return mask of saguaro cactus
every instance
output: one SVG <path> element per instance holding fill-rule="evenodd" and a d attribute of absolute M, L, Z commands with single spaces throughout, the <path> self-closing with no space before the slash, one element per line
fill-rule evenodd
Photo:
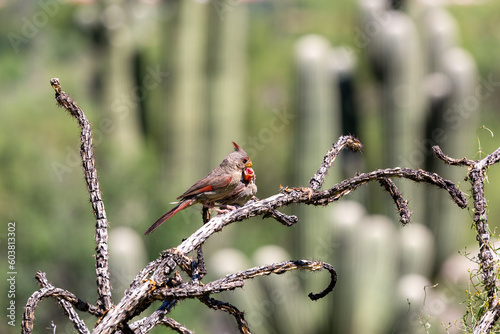
<path fill-rule="evenodd" d="M 380 97 L 379 112 L 381 116 L 382 138 L 382 164 L 392 166 L 420 167 L 411 164 L 413 151 L 418 151 L 418 146 L 423 138 L 423 127 L 425 116 L 423 109 L 421 84 L 422 72 L 422 57 L 418 34 L 412 19 L 409 15 L 400 11 L 388 10 L 388 1 L 368 0 L 363 0 L 359 2 L 360 20 L 359 35 L 364 36 L 365 44 L 361 45 L 366 53 L 379 84 L 377 88 Z M 420 203 L 419 188 L 408 184 L 400 184 L 401 190 L 405 193 L 412 193 L 412 203 L 418 219 Z"/>
<path fill-rule="evenodd" d="M 210 26 L 212 27 L 208 46 L 209 57 L 208 74 L 209 85 L 208 86 L 209 118 L 212 155 L 211 165 L 217 165 L 221 156 L 225 156 L 230 139 L 239 143 L 245 135 L 244 129 L 245 113 L 245 87 L 247 52 L 248 7 L 235 2 L 232 4 L 217 0 L 221 7 L 216 7 L 211 12 Z"/>
<path fill-rule="evenodd" d="M 334 74 L 329 67 L 329 60 L 332 54 L 330 44 L 325 38 L 314 35 L 308 35 L 299 39 L 295 46 L 295 57 L 297 80 L 297 110 L 296 161 L 295 165 L 297 169 L 295 180 L 297 184 L 307 182 L 309 177 L 314 174 L 317 168 L 317 157 L 329 149 L 329 143 L 333 143 L 339 134 L 340 118 L 339 112 L 338 93 Z M 318 235 L 324 235 L 326 228 L 324 223 L 326 211 L 309 208 L 301 208 L 300 216 L 303 223 L 299 227 L 298 237 L 300 241 L 297 245 L 297 250 L 301 253 L 315 257 L 319 249 L 316 241 Z M 315 322 L 322 322 L 326 314 L 319 310 L 320 304 L 311 305 L 313 309 L 318 308 L 317 312 L 311 312 L 310 325 L 313 326 Z M 311 289 L 325 283 L 325 277 L 318 276 L 308 282 L 306 289 Z M 329 179 L 336 180 L 335 174 L 330 174 Z M 308 332 L 313 330 L 309 328 Z"/>
<path fill-rule="evenodd" d="M 474 92 L 477 85 L 477 69 L 474 61 L 468 52 L 460 48 L 453 48 L 443 54 L 443 73 L 450 81 L 450 94 L 440 110 L 434 110 L 433 118 L 441 121 L 430 125 L 434 127 L 427 132 L 441 133 L 438 144 L 455 156 L 460 156 L 465 151 L 473 152 L 470 144 L 474 142 L 477 125 L 477 113 L 480 101 Z M 459 220 L 459 212 L 454 212 L 448 204 L 435 193 L 429 199 L 428 205 L 429 221 L 438 222 L 431 227 L 436 234 L 437 241 L 440 246 L 438 254 L 438 261 L 440 262 L 451 253 L 456 251 L 461 244 L 464 234 L 462 229 L 457 229 L 456 225 Z M 449 169 L 443 164 L 433 163 L 432 169 L 445 175 L 455 182 L 461 183 L 463 176 L 459 170 Z"/>
<path fill-rule="evenodd" d="M 170 139 L 170 145 L 175 148 L 171 150 L 167 164 L 175 171 L 176 179 L 179 183 L 176 188 L 179 193 L 186 184 L 190 184 L 200 176 L 198 171 L 200 166 L 208 165 L 206 154 L 207 117 L 206 96 L 206 48 L 207 38 L 206 29 L 208 17 L 209 4 L 188 1 L 180 3 L 178 29 L 175 45 L 177 58 L 175 60 L 175 70 L 172 74 L 173 86 L 173 102 L 167 112 L 169 116 L 167 125 L 171 134 Z"/>
<path fill-rule="evenodd" d="M 461 177 L 460 171 L 447 168 L 444 164 L 434 158 L 430 149 L 431 145 L 439 145 L 452 155 L 458 156 L 471 148 L 470 143 L 474 143 L 474 136 L 477 126 L 477 112 L 480 100 L 474 93 L 477 86 L 477 69 L 474 61 L 468 52 L 458 47 L 459 32 L 458 25 L 453 17 L 443 8 L 435 6 L 421 8 L 421 14 L 419 18 L 423 33 L 427 77 L 426 82 L 427 118 L 425 142 L 422 146 L 427 159 L 426 168 L 448 176 L 452 181 L 459 182 Z M 429 224 L 436 236 L 436 241 L 440 246 L 437 250 L 438 264 L 442 262 L 449 254 L 455 252 L 461 243 L 463 233 L 461 229 L 455 228 L 460 214 L 454 211 L 438 194 L 431 192 L 426 197 L 426 221 L 439 223 Z"/>

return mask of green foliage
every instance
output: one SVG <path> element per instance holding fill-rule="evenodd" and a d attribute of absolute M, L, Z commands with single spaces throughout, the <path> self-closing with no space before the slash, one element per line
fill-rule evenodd
<path fill-rule="evenodd" d="M 466 312 L 462 318 L 462 322 L 464 326 L 464 332 L 471 333 L 479 321 L 489 309 L 489 300 L 487 292 L 484 288 L 484 285 L 481 281 L 481 271 L 477 270 L 469 270 L 470 279 L 469 286 L 465 293 L 467 297 L 464 303 L 466 307 Z M 500 329 L 500 324 L 496 323 L 490 330 L 491 333 L 497 333 Z M 496 281 L 500 278 L 500 274 L 497 273 Z M 496 249 L 497 253 L 498 249 Z"/>

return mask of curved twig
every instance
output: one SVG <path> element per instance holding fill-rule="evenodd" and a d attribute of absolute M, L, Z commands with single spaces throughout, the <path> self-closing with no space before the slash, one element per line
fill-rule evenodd
<path fill-rule="evenodd" d="M 262 219 L 268 218 L 272 218 L 283 225 L 289 227 L 295 224 L 299 221 L 297 216 L 293 215 L 287 215 L 277 210 L 272 210 L 262 215 Z M 259 200 L 255 195 L 246 205 L 250 204 L 254 202 L 258 202 Z"/>
<path fill-rule="evenodd" d="M 251 279 L 256 277 L 274 274 L 279 275 L 292 270 L 304 270 L 316 271 L 325 269 L 329 271 L 331 275 L 331 281 L 327 288 L 317 294 L 309 293 L 310 300 L 316 300 L 325 296 L 332 291 L 336 283 L 337 277 L 335 270 L 332 266 L 321 261 L 298 260 L 300 261 L 286 261 L 257 267 L 231 274 L 217 280 L 201 285 L 190 283 L 186 283 L 174 288 L 161 288 L 157 287 L 151 294 L 152 298 L 163 300 L 168 299 L 180 299 L 201 297 L 208 294 L 219 293 L 223 291 L 233 290 L 244 285 L 244 280 Z"/>
<path fill-rule="evenodd" d="M 458 159 L 454 159 L 450 157 L 446 156 L 439 146 L 438 147 L 437 145 L 432 147 L 432 149 L 436 157 L 441 160 L 445 162 L 446 164 L 456 166 L 470 166 L 474 164 L 474 161 L 470 160 L 466 158 Z"/>
<path fill-rule="evenodd" d="M 341 136 L 333 146 L 326 154 L 320 167 L 316 173 L 311 179 L 309 183 L 309 188 L 314 191 L 318 191 L 322 186 L 325 178 L 329 169 L 332 165 L 335 159 L 338 155 L 344 148 L 348 148 L 354 152 L 358 152 L 362 150 L 363 147 L 360 141 L 356 138 L 352 136 Z"/>
<path fill-rule="evenodd" d="M 220 310 L 228 313 L 234 317 L 237 323 L 239 331 L 244 334 L 251 334 L 251 332 L 248 324 L 244 317 L 244 313 L 240 311 L 234 306 L 226 302 L 224 302 L 211 298 L 207 294 L 199 298 L 199 300 L 209 307 L 216 310 Z"/>
<path fill-rule="evenodd" d="M 262 217 L 263 219 L 271 217 L 281 224 L 286 226 L 289 227 L 295 224 L 299 221 L 297 216 L 293 215 L 287 215 L 277 210 L 273 210 L 268 213 L 264 214 Z"/>
<path fill-rule="evenodd" d="M 41 287 L 41 289 L 33 293 L 28 300 L 23 315 L 22 333 L 31 333 L 33 329 L 34 314 L 37 304 L 43 299 L 51 297 L 55 298 L 70 320 L 73 324 L 78 333 L 85 334 L 90 333 L 84 322 L 79 317 L 74 308 L 80 311 L 87 312 L 96 316 L 102 316 L 102 312 L 95 306 L 87 303 L 79 299 L 73 294 L 63 289 L 56 288 L 47 281 L 45 273 L 38 271 L 35 277 Z"/>
<path fill-rule="evenodd" d="M 155 327 L 160 324 L 162 324 L 181 334 L 192 334 L 194 333 L 180 323 L 169 317 L 167 315 L 170 309 L 166 310 L 160 308 L 154 312 L 149 316 L 139 320 L 130 325 L 130 328 L 137 334 L 144 334 L 148 333 Z M 173 300 L 174 304 L 177 302 Z"/>
<path fill-rule="evenodd" d="M 333 290 L 336 284 L 337 280 L 337 275 L 335 269 L 330 264 L 326 263 L 322 263 L 322 267 L 330 272 L 331 278 L 330 283 L 324 290 L 320 292 L 315 294 L 311 292 L 308 296 L 311 300 L 315 301 L 324 297 Z"/>
<path fill-rule="evenodd" d="M 412 212 L 408 209 L 408 201 L 404 199 L 401 193 L 394 182 L 388 178 L 384 178 L 379 180 L 380 185 L 391 195 L 397 208 L 398 212 L 400 216 L 400 220 L 401 224 L 406 225 L 410 222 Z"/>

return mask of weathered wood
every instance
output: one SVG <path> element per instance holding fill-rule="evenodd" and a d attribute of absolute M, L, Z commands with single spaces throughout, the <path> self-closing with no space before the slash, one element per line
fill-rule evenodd
<path fill-rule="evenodd" d="M 474 203 L 474 215 L 473 220 L 477 235 L 476 239 L 479 243 L 479 256 L 481 276 L 481 280 L 487 293 L 489 299 L 486 305 L 488 309 L 477 324 L 473 333 L 476 334 L 489 333 L 490 329 L 500 316 L 500 306 L 497 297 L 497 289 L 500 283 L 497 273 L 498 256 L 495 249 L 490 244 L 490 231 L 488 226 L 487 209 L 487 203 L 484 192 L 484 184 L 486 176 L 486 170 L 492 165 L 500 162 L 500 148 L 487 156 L 483 159 L 474 161 L 465 158 L 459 159 L 454 159 L 446 156 L 438 146 L 434 146 L 433 150 L 436 156 L 447 164 L 457 166 L 467 166 L 469 170 L 468 175 L 468 179 L 472 187 L 472 196 Z"/>
<path fill-rule="evenodd" d="M 292 270 L 328 271 L 330 275 L 328 286 L 321 292 L 308 294 L 311 300 L 322 298 L 332 291 L 336 284 L 337 274 L 333 267 L 326 262 L 304 260 L 280 262 L 253 268 L 228 275 L 208 283 L 200 284 L 199 275 L 201 264 L 187 255 L 202 246 L 207 239 L 228 225 L 251 217 L 270 215 L 278 208 L 292 204 L 302 204 L 318 206 L 325 206 L 356 190 L 360 186 L 371 181 L 380 181 L 393 197 L 399 210 L 404 212 L 408 210 L 406 203 L 395 186 L 389 178 L 404 178 L 417 182 L 424 182 L 446 190 L 457 205 L 463 209 L 467 204 L 466 197 L 452 182 L 443 178 L 437 174 L 418 169 L 401 168 L 383 169 L 356 175 L 327 189 L 320 190 L 328 171 L 339 152 L 345 147 L 358 151 L 362 145 L 356 138 L 349 136 L 341 137 L 326 154 L 318 171 L 311 179 L 311 186 L 307 188 L 299 187 L 285 187 L 277 194 L 261 200 L 250 201 L 246 205 L 225 214 L 218 215 L 207 222 L 177 247 L 164 251 L 159 258 L 149 263 L 135 278 L 119 303 L 115 307 L 106 308 L 108 297 L 111 301 L 111 292 L 109 288 L 109 272 L 107 268 L 107 222 L 96 173 L 93 156 L 90 125 L 81 110 L 61 88 L 57 79 L 53 79 L 52 84 L 55 90 L 58 102 L 77 118 L 82 128 L 82 158 L 93 208 L 98 222 L 96 226 L 98 289 L 100 297 L 96 306 L 81 301 L 68 291 L 51 286 L 42 274 L 36 275 L 42 288 L 32 295 L 28 301 L 23 317 L 22 332 L 27 334 L 32 332 L 35 308 L 41 299 L 51 297 L 55 298 L 67 314 L 79 333 L 89 333 L 88 329 L 75 312 L 73 308 L 98 316 L 99 319 L 92 333 L 109 334 L 119 331 L 123 333 L 144 333 L 158 325 L 163 324 L 180 333 L 189 333 L 188 329 L 166 316 L 178 301 L 188 298 L 198 298 L 210 307 L 225 311 L 234 316 L 242 333 L 250 333 L 244 314 L 231 304 L 221 304 L 209 297 L 212 294 L 241 288 L 246 280 L 261 276 L 272 275 L 279 275 Z M 481 259 L 487 260 L 492 258 L 491 249 L 484 242 L 487 238 L 486 216 L 477 207 L 478 226 L 483 222 L 483 229 L 477 231 L 481 234 L 482 250 Z M 146 310 L 156 300 L 163 300 L 164 304 L 152 315 L 128 325 L 131 319 Z M 495 156 L 490 156 L 477 163 L 478 173 L 482 176 L 485 169 L 500 160 L 500 148 Z M 485 265 L 483 278 L 490 283 L 491 272 Z M 189 276 L 189 281 L 185 282 L 177 270 L 181 270 Z M 404 213 L 402 222 L 407 223 L 408 214 Z M 485 196 L 479 190 L 479 196 Z M 475 197 L 475 201 L 481 200 Z"/>
<path fill-rule="evenodd" d="M 80 150 L 86 182 L 94 215 L 96 219 L 96 228 L 95 232 L 96 246 L 96 266 L 97 286 L 99 298 L 97 302 L 98 307 L 104 312 L 113 306 L 111 295 L 108 246 L 108 222 L 97 175 L 97 171 L 95 166 L 91 125 L 86 116 L 71 97 L 61 90 L 60 82 L 58 78 L 52 78 L 51 84 L 56 93 L 55 97 L 60 106 L 66 109 L 78 122 L 81 129 L 81 146 Z"/>

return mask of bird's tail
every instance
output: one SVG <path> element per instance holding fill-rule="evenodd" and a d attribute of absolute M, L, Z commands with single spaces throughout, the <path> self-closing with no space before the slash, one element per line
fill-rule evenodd
<path fill-rule="evenodd" d="M 194 204 L 194 200 L 190 199 L 184 201 L 182 201 L 175 207 L 163 215 L 154 223 L 148 228 L 144 234 L 147 235 L 151 233 L 156 229 L 163 223 L 174 215 L 181 210 Z"/>

